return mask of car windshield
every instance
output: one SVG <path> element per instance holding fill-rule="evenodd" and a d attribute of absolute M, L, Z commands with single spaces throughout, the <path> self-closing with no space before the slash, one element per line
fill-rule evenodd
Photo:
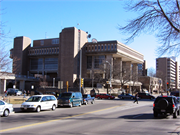
<path fill-rule="evenodd" d="M 61 96 L 63 98 L 70 98 L 72 95 L 72 93 L 62 93 Z"/>
<path fill-rule="evenodd" d="M 83 98 L 87 98 L 87 95 L 83 95 Z"/>
<path fill-rule="evenodd" d="M 33 96 L 29 98 L 26 102 L 39 102 L 41 98 L 40 96 Z"/>

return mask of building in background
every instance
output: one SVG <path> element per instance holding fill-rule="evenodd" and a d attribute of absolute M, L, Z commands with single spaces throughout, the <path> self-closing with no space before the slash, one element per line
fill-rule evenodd
<path fill-rule="evenodd" d="M 144 62 L 145 63 L 139 64 L 138 65 L 138 75 L 141 76 L 147 76 L 147 63 L 145 59 Z"/>
<path fill-rule="evenodd" d="M 119 85 L 122 79 L 124 73 L 128 74 L 129 79 L 125 84 L 126 87 L 138 86 L 140 90 L 141 84 L 137 79 L 133 80 L 134 74 L 138 74 L 138 64 L 142 64 L 142 74 L 146 74 L 146 67 L 143 54 L 142 54 L 123 44 L 116 40 L 110 41 L 104 41 L 88 42 L 88 33 L 74 27 L 65 28 L 60 32 L 59 37 L 55 38 L 34 40 L 32 45 L 30 38 L 22 36 L 14 38 L 14 48 L 10 52 L 10 56 L 13 60 L 13 70 L 12 68 L 14 74 L 37 77 L 42 77 L 40 84 L 42 86 L 50 86 L 57 85 L 59 80 L 63 82 L 63 87 L 66 87 L 68 80 L 68 86 L 72 88 L 77 88 L 80 84 L 80 78 L 84 78 L 85 81 L 84 86 L 88 86 L 97 87 L 97 80 L 111 78 L 112 86 Z M 25 88 L 25 83 L 24 85 L 20 85 Z M 134 81 L 137 83 L 131 83 Z M 95 79 L 96 74 L 96 81 Z"/>
<path fill-rule="evenodd" d="M 159 78 L 164 78 L 163 83 L 164 81 L 163 85 L 164 83 L 164 88 L 165 90 L 170 89 L 178 89 L 179 87 L 179 69 L 178 62 L 177 62 L 175 57 L 167 58 L 168 57 L 164 57 L 160 58 L 157 58 L 156 61 L 156 76 L 161 77 Z"/>

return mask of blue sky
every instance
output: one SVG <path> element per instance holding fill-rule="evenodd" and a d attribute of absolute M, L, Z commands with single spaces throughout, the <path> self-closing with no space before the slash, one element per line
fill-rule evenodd
<path fill-rule="evenodd" d="M 135 18 L 138 14 L 130 12 L 126 12 L 123 7 L 124 7 L 125 0 L 77 0 L 3 0 L 1 3 L 1 9 L 4 9 L 0 19 L 6 24 L 3 31 L 7 32 L 10 31 L 8 40 L 9 42 L 5 49 L 10 50 L 13 46 L 13 39 L 17 36 L 25 36 L 31 38 L 31 40 L 42 39 L 46 38 L 53 38 L 58 37 L 62 29 L 66 27 L 76 27 L 91 34 L 90 42 L 92 38 L 96 38 L 98 41 L 117 40 L 120 42 L 125 43 L 124 39 L 129 36 L 121 33 L 118 29 L 118 25 L 125 25 L 129 19 Z M 126 44 L 130 47 L 143 54 L 145 59 L 147 63 L 148 68 L 155 67 L 155 60 L 157 57 L 155 50 L 158 44 L 157 40 L 154 35 L 150 35 L 142 33 L 139 37 L 135 38 L 133 42 Z M 76 25 L 79 23 L 81 25 Z"/>

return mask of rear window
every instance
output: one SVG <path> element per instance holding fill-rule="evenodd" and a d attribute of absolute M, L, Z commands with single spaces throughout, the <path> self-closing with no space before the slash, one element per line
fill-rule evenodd
<path fill-rule="evenodd" d="M 62 93 L 61 96 L 63 98 L 71 98 L 72 94 L 73 93 Z"/>

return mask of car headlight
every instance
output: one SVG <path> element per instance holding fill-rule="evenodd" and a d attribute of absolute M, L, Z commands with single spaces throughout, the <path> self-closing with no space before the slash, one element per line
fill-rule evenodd
<path fill-rule="evenodd" d="M 30 107 L 36 107 L 36 105 L 30 105 Z"/>

